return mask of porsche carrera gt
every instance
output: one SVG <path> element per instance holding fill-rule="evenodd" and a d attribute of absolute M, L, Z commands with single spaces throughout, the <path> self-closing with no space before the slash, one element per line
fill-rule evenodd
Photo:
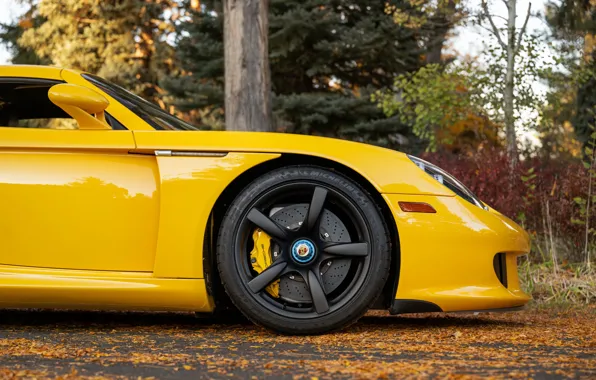
<path fill-rule="evenodd" d="M 287 334 L 314 334 L 339 329 L 352 323 L 373 307 L 399 313 L 497 310 L 522 307 L 530 298 L 520 288 L 517 271 L 517 257 L 529 253 L 529 237 L 520 226 L 487 205 L 455 177 L 429 162 L 395 151 L 369 145 L 333 139 L 290 134 L 211 131 L 200 130 L 147 101 L 95 75 L 60 68 L 33 66 L 2 66 L 0 74 L 0 307 L 129 310 L 167 310 L 209 313 L 224 309 L 239 312 L 258 324 Z"/>

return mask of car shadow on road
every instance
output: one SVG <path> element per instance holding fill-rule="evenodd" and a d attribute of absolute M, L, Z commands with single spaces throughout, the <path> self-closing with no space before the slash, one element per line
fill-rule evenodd
<path fill-rule="evenodd" d="M 195 330 L 202 327 L 206 328 L 218 326 L 225 328 L 252 328 L 252 323 L 238 313 L 226 313 L 225 317 L 209 315 L 196 315 L 192 313 L 160 312 L 128 312 L 106 311 L 62 311 L 33 309 L 35 310 L 0 310 L 0 330 L 5 329 L 15 330 L 20 328 L 43 327 L 69 329 L 112 329 L 153 326 L 158 327 Z M 400 330 L 417 329 L 433 327 L 474 326 L 521 326 L 524 324 L 511 321 L 492 319 L 485 314 L 478 316 L 436 313 L 399 316 L 391 316 L 387 313 L 375 311 L 365 317 L 348 329 L 385 330 Z"/>
<path fill-rule="evenodd" d="M 247 320 L 240 315 L 234 318 L 231 316 L 217 320 L 212 316 L 198 316 L 193 313 L 179 312 L 135 312 L 101 311 L 55 310 L 31 309 L 21 310 L 0 310 L 0 328 L 23 326 L 45 326 L 71 328 L 93 327 L 98 328 L 128 328 L 136 326 L 177 326 L 181 328 L 190 327 L 203 324 L 250 324 Z"/>

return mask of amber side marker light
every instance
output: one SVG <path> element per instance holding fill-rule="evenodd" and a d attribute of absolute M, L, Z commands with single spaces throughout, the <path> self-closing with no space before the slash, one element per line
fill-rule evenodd
<path fill-rule="evenodd" d="M 436 213 L 436 210 L 430 205 L 426 203 L 420 202 L 405 202 L 400 201 L 398 204 L 402 211 L 406 212 L 429 213 Z"/>

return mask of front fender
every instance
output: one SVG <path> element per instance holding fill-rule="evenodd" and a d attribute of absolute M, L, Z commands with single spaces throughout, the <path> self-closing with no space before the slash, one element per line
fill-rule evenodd
<path fill-rule="evenodd" d="M 247 170 L 261 163 L 277 158 L 280 154 L 254 153 L 230 153 L 224 156 L 202 157 L 188 157 L 156 156 L 159 173 L 159 187 L 160 213 L 154 273 L 154 277 L 169 278 L 204 278 L 203 259 L 204 234 L 210 214 L 219 196 L 232 181 Z"/>
<path fill-rule="evenodd" d="M 194 131 L 134 131 L 138 152 L 151 152 L 161 149 L 185 151 L 255 152 L 266 153 L 286 153 L 306 155 L 328 159 L 349 167 L 357 172 L 369 181 L 379 193 L 434 195 L 455 196 L 451 191 L 423 172 L 403 153 L 370 145 L 342 140 L 311 136 L 275 133 L 249 132 Z"/>

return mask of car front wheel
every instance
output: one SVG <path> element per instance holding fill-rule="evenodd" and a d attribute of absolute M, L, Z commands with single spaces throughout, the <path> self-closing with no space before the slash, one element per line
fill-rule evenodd
<path fill-rule="evenodd" d="M 219 233 L 217 249 L 218 268 L 226 292 L 241 312 L 254 322 L 283 333 L 294 334 L 316 334 L 342 328 L 354 322 L 365 313 L 380 294 L 389 274 L 390 262 L 390 240 L 387 228 L 376 204 L 358 184 L 336 172 L 313 166 L 290 166 L 267 173 L 248 185 L 234 200 L 223 219 Z"/>

